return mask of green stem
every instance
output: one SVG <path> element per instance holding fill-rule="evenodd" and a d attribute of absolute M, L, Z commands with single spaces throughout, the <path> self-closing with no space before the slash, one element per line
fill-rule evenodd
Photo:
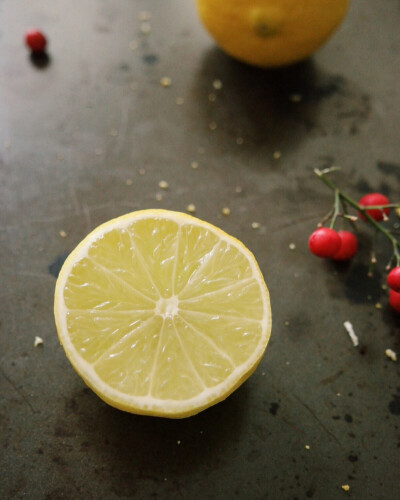
<path fill-rule="evenodd" d="M 393 254 L 395 258 L 396 262 L 396 266 L 400 266 L 400 243 L 391 233 L 368 214 L 367 210 L 373 208 L 382 208 L 387 207 L 383 205 L 374 207 L 363 207 L 359 205 L 356 201 L 344 193 L 329 179 L 318 169 L 314 169 L 314 172 L 328 187 L 334 191 L 335 195 L 335 209 L 334 216 L 336 211 L 337 197 L 343 200 L 358 211 L 362 213 L 370 224 L 377 230 L 383 234 L 391 241 L 393 249 Z M 397 207 L 400 205 L 391 205 Z"/>
<path fill-rule="evenodd" d="M 340 208 L 340 193 L 338 189 L 335 189 L 334 193 L 335 197 L 334 202 L 334 209 L 330 225 L 330 228 L 333 229 L 334 225 L 339 214 Z"/>

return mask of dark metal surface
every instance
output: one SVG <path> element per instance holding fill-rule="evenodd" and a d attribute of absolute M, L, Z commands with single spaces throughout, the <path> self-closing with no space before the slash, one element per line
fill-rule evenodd
<path fill-rule="evenodd" d="M 0 498 L 65 499 L 133 498 L 250 499 L 395 499 L 399 497 L 400 397 L 399 365 L 384 356 L 387 347 L 400 353 L 399 320 L 387 307 L 382 259 L 372 279 L 366 278 L 371 232 L 362 231 L 360 252 L 350 265 L 335 266 L 312 257 L 307 250 L 307 236 L 330 207 L 332 194 L 312 175 L 312 167 L 339 165 L 344 168 L 334 179 L 355 198 L 367 191 L 380 190 L 399 200 L 400 10 L 398 1 L 353 0 L 346 22 L 324 48 L 308 62 L 282 71 L 259 71 L 234 62 L 218 51 L 199 23 L 193 2 L 174 0 L 152 1 L 4 0 L 0 2 L 0 304 L 0 445 Z M 69 364 L 57 339 L 52 312 L 55 276 L 63 259 L 93 227 L 115 216 L 140 208 L 159 207 L 184 211 L 189 202 L 196 204 L 196 215 L 218 225 L 243 241 L 256 255 L 271 292 L 273 316 L 272 340 L 263 361 L 249 381 L 226 401 L 190 419 L 173 421 L 129 415 L 110 408 L 86 388 Z M 32 25 L 44 29 L 50 40 L 48 59 L 31 60 L 22 42 L 25 30 Z M 353 348 L 342 324 L 351 321 L 361 341 L 361 348 Z M 143 10 L 151 11 L 150 32 L 144 35 L 138 15 Z M 161 200 L 157 200 L 160 179 L 170 183 Z M 388 257 L 390 249 L 379 239 L 378 257 Z M 159 85 L 165 75 L 173 80 L 170 88 Z M 290 94 L 302 94 L 302 102 L 291 102 Z M 33 347 L 35 335 L 43 338 L 43 346 Z M 215 78 L 223 82 L 222 90 L 212 89 Z M 220 215 L 224 205 L 232 209 L 229 217 Z M 340 487 L 349 484 L 348 494 Z"/>

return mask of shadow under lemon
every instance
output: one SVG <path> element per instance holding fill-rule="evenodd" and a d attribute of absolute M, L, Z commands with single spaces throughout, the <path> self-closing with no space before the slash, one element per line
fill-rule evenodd
<path fill-rule="evenodd" d="M 369 97 L 354 84 L 341 76 L 327 73 L 311 58 L 297 64 L 276 69 L 263 69 L 247 65 L 232 58 L 215 46 L 205 54 L 193 82 L 191 94 L 197 121 L 203 130 L 207 128 L 218 137 L 217 144 L 220 148 L 226 143 L 235 145 L 235 142 L 244 148 L 261 149 L 268 154 L 284 148 L 286 152 L 297 148 L 307 135 L 320 136 L 343 134 L 352 135 L 358 132 L 360 126 L 368 117 L 370 110 Z M 215 89 L 212 84 L 219 79 L 222 84 L 222 89 Z"/>
<path fill-rule="evenodd" d="M 97 476 L 100 482 L 104 479 L 105 489 L 112 480 L 115 492 L 119 495 L 132 495 L 143 479 L 151 480 L 152 484 L 167 481 L 179 481 L 180 477 L 195 472 L 201 467 L 202 472 L 215 471 L 224 463 L 224 456 L 232 456 L 235 445 L 244 431 L 249 414 L 249 385 L 245 383 L 225 400 L 191 417 L 183 419 L 170 419 L 137 415 L 118 410 L 104 403 L 88 388 L 80 388 L 67 397 L 65 419 L 71 429 L 75 430 L 75 440 L 83 442 L 81 450 L 77 451 L 78 455 L 82 453 L 98 457 L 103 465 L 102 475 Z M 58 426 L 65 427 L 64 422 L 59 422 Z"/>

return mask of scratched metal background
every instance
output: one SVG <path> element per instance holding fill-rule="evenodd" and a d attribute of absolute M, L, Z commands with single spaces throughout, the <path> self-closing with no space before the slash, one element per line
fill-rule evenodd
<path fill-rule="evenodd" d="M 313 168 L 340 164 L 342 171 L 334 179 L 354 197 L 377 189 L 399 200 L 400 158 L 399 124 L 400 96 L 400 5 L 398 0 L 353 0 L 345 22 L 328 44 L 306 63 L 279 71 L 260 71 L 232 61 L 217 50 L 197 19 L 193 2 L 178 0 L 37 0 L 1 0 L 0 13 L 0 498 L 55 499 L 264 499 L 343 498 L 396 500 L 400 490 L 400 393 L 399 366 L 383 355 L 387 347 L 400 353 L 399 320 L 387 307 L 383 265 L 391 250 L 381 238 L 377 243 L 379 263 L 371 280 L 366 275 L 373 234 L 361 229 L 361 251 L 350 265 L 336 266 L 310 256 L 306 238 L 331 205 L 331 193 L 312 175 Z M 182 210 L 194 202 L 198 215 L 242 239 L 256 255 L 271 292 L 273 313 L 273 336 L 265 357 L 253 377 L 226 401 L 188 420 L 174 421 L 134 416 L 109 408 L 87 389 L 68 363 L 57 340 L 52 311 L 55 277 L 65 256 L 96 225 L 133 209 L 155 207 Z M 43 28 L 50 40 L 48 59 L 31 60 L 22 42 L 24 31 L 31 25 Z M 362 346 L 353 348 L 342 324 L 351 320 Z M 138 13 L 151 10 L 150 33 L 142 34 Z M 170 184 L 161 201 L 156 199 L 160 179 Z M 159 82 L 164 75 L 173 79 L 171 88 L 163 88 Z M 44 345 L 33 348 L 35 335 L 42 337 Z M 302 94 L 301 103 L 291 102 L 290 94 Z M 224 87 L 216 92 L 211 85 L 218 78 Z M 231 216 L 221 216 L 223 205 L 231 208 Z M 260 229 L 251 229 L 252 221 L 260 222 Z M 340 489 L 344 483 L 350 486 L 349 494 Z"/>

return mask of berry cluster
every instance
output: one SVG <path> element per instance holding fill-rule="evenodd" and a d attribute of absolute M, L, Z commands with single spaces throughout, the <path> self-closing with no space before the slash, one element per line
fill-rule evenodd
<path fill-rule="evenodd" d="M 337 168 L 322 170 L 314 169 L 315 174 L 329 187 L 335 192 L 335 200 L 333 208 L 320 224 L 318 229 L 311 234 L 308 241 L 309 250 L 315 255 L 322 258 L 329 258 L 335 261 L 347 261 L 355 255 L 358 249 L 357 237 L 351 232 L 343 230 L 337 231 L 333 229 L 337 218 L 341 216 L 353 224 L 358 218 L 374 226 L 376 230 L 381 232 L 392 242 L 393 254 L 386 269 L 391 270 L 387 277 L 387 283 L 390 289 L 389 296 L 389 304 L 396 311 L 400 313 L 400 243 L 395 237 L 390 230 L 385 227 L 383 223 L 387 221 L 391 208 L 395 208 L 398 215 L 400 208 L 400 204 L 391 204 L 388 198 L 380 193 L 370 193 L 364 196 L 357 202 L 345 194 L 334 185 L 325 175 Z M 357 216 L 348 214 L 348 205 L 357 210 Z M 330 227 L 323 227 L 324 223 L 330 219 Z M 374 255 L 370 262 L 376 261 Z"/>

